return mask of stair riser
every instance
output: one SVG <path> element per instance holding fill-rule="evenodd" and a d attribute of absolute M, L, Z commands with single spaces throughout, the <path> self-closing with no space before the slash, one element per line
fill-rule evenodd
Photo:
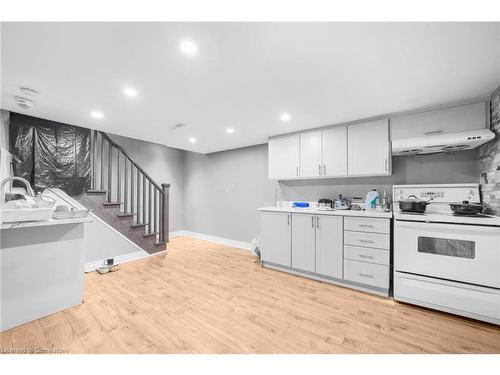
<path fill-rule="evenodd" d="M 150 254 L 165 250 L 164 245 L 155 245 L 156 241 L 156 236 L 148 236 L 144 237 L 145 233 L 145 226 L 131 227 L 134 221 L 134 216 L 129 216 L 119 217 L 120 212 L 120 207 L 108 206 L 104 206 L 103 203 L 106 202 L 106 198 L 105 194 L 83 194 L 78 200 L 82 205 L 92 210 L 93 213 L 117 230 L 119 232 Z"/>

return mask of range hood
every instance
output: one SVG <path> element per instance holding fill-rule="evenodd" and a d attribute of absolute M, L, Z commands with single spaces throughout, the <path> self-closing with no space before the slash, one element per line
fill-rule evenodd
<path fill-rule="evenodd" d="M 392 156 L 403 155 L 416 155 L 436 153 L 451 152 L 473 149 L 495 138 L 495 134 L 490 129 L 480 129 L 470 131 L 442 134 L 396 140 L 392 140 Z"/>

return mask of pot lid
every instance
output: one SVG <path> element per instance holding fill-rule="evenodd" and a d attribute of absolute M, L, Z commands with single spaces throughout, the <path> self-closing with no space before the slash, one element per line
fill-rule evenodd
<path fill-rule="evenodd" d="M 462 203 L 458 203 L 452 204 L 450 204 L 454 206 L 465 207 L 481 207 L 484 205 L 477 203 L 471 203 L 468 201 L 463 201 Z"/>

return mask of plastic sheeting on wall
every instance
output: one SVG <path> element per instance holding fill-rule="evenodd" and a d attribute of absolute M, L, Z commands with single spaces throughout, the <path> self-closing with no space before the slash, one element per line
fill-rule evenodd
<path fill-rule="evenodd" d="M 10 138 L 11 152 L 14 158 L 14 174 L 25 178 L 33 184 L 35 190 L 39 191 L 46 187 L 58 187 L 70 195 L 79 195 L 86 189 L 90 188 L 91 176 L 91 160 L 90 129 L 83 128 L 18 114 L 11 112 L 10 129 Z"/>

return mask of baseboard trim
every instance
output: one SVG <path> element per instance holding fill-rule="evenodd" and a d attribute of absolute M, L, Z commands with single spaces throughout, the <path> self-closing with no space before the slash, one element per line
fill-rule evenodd
<path fill-rule="evenodd" d="M 141 251 L 134 252 L 113 257 L 115 264 L 120 264 L 144 258 L 161 253 L 150 254 L 145 251 L 141 250 Z M 85 272 L 92 272 L 102 265 L 106 259 L 101 259 L 101 260 L 90 262 L 85 264 L 84 269 Z"/>
<path fill-rule="evenodd" d="M 178 231 L 174 231 L 169 234 L 170 238 L 173 238 L 181 236 L 185 236 L 199 239 L 217 243 L 249 251 L 251 251 L 252 247 L 251 243 L 247 242 L 229 239 L 210 235 L 195 232 L 184 230 L 180 230 Z"/>
<path fill-rule="evenodd" d="M 169 232 L 169 238 L 173 238 L 181 236 L 185 236 L 213 242 L 249 251 L 252 250 L 251 243 L 224 238 L 185 230 L 181 230 L 177 231 Z M 136 252 L 121 255 L 113 258 L 115 263 L 118 264 L 126 263 L 132 261 L 141 259 L 152 256 L 158 255 L 166 252 L 166 250 L 152 254 L 147 253 L 146 251 L 141 250 Z M 86 263 L 84 269 L 86 273 L 95 271 L 98 267 L 102 265 L 105 259 Z"/>

